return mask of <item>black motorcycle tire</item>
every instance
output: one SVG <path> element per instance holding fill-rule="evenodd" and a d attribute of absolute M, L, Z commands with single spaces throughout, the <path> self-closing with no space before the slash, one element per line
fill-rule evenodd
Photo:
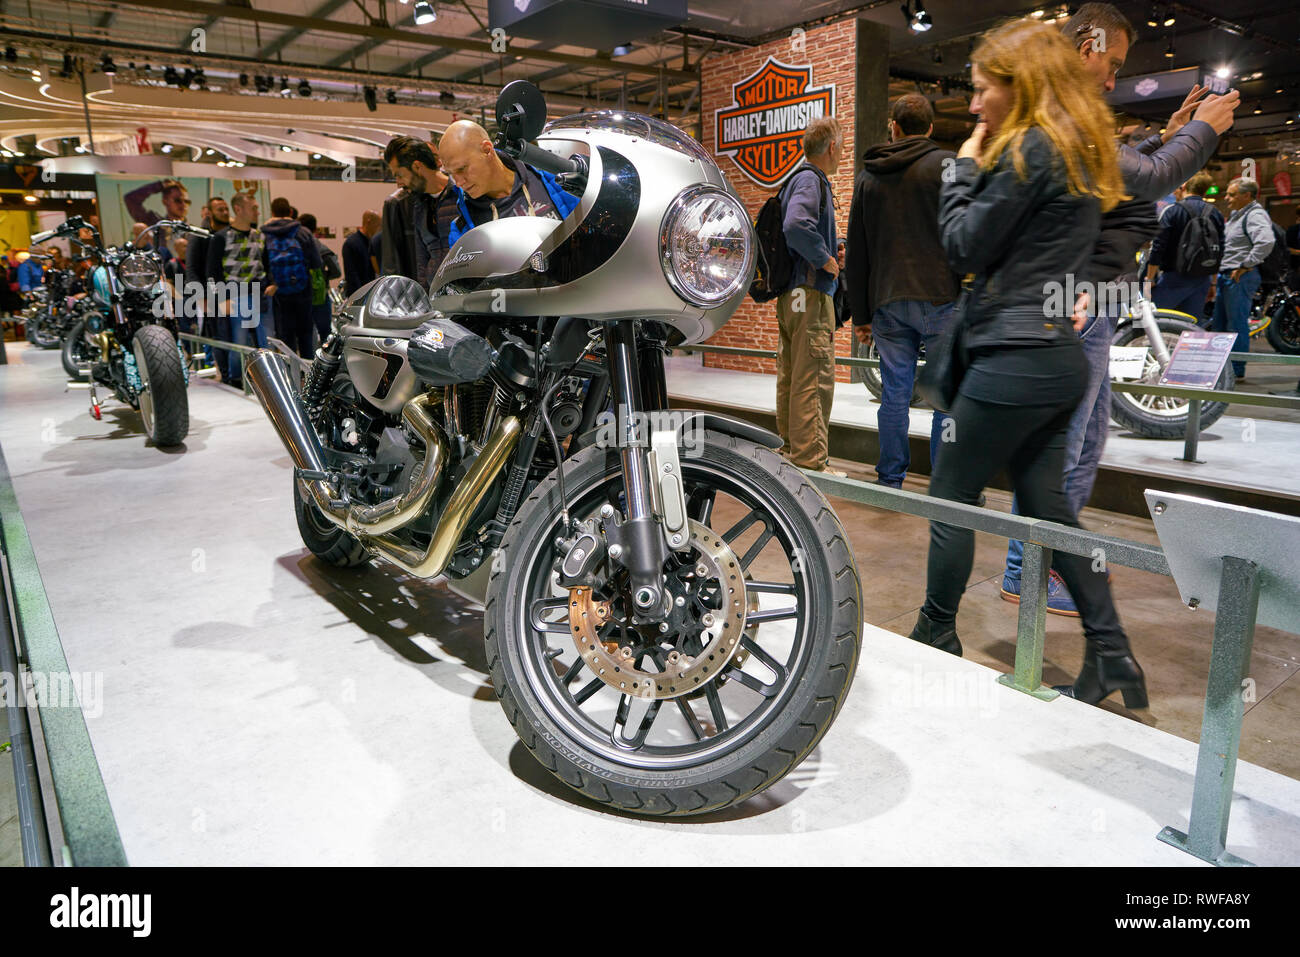
<path fill-rule="evenodd" d="M 537 485 L 511 524 L 494 559 L 485 603 L 485 647 L 492 685 L 519 738 L 545 768 L 571 788 L 600 804 L 639 814 L 658 816 L 692 816 L 737 804 L 776 782 L 812 751 L 832 723 L 848 693 L 857 664 L 861 640 L 861 586 L 847 536 L 832 508 L 802 472 L 768 449 L 730 436 L 707 432 L 699 459 L 683 459 L 684 474 L 695 460 L 757 490 L 780 508 L 802 549 L 813 594 L 824 596 L 820 605 L 809 609 L 809 648 L 789 696 L 751 736 L 708 762 L 663 770 L 616 763 L 564 729 L 547 710 L 529 680 L 523 605 L 528 602 L 533 570 L 520 567 L 530 554 L 542 556 L 559 527 L 560 501 L 555 472 Z M 595 445 L 576 454 L 564 464 L 567 495 L 575 502 L 586 491 L 620 479 L 619 450 Z"/>
<path fill-rule="evenodd" d="M 1300 297 L 1283 298 L 1274 310 L 1271 321 L 1264 331 L 1270 344 L 1276 352 L 1289 355 L 1300 355 Z"/>
<path fill-rule="evenodd" d="M 157 325 L 141 326 L 134 336 L 133 348 L 138 368 L 148 393 L 140 397 L 141 404 L 148 403 L 152 406 L 152 415 L 142 408 L 142 416 L 149 439 L 159 448 L 175 447 L 182 443 L 189 430 L 188 398 L 185 377 L 175 339 L 165 327 Z"/>
<path fill-rule="evenodd" d="M 1186 433 L 1187 412 L 1185 406 L 1181 413 L 1162 415 L 1147 410 L 1139 404 L 1141 395 L 1113 391 L 1110 414 L 1113 422 L 1142 438 L 1183 439 Z M 1174 341 L 1185 331 L 1201 331 L 1195 323 L 1157 313 L 1157 324 L 1172 352 L 1171 336 Z M 1112 345 L 1125 346 L 1145 340 L 1146 334 L 1140 322 L 1134 321 L 1120 330 L 1112 341 Z M 1200 425 L 1202 430 L 1208 429 L 1226 412 L 1228 404 L 1224 402 L 1201 402 Z M 1216 390 L 1232 391 L 1236 384 L 1231 362 L 1227 362 L 1215 386 Z M 1146 377 L 1154 382 L 1156 377 Z"/>
<path fill-rule="evenodd" d="M 293 481 L 293 491 L 295 516 L 303 542 L 314 556 L 325 563 L 342 568 L 350 568 L 365 564 L 369 559 L 369 554 L 359 540 L 326 519 L 320 512 L 319 508 L 303 494 L 296 476 Z"/>
<path fill-rule="evenodd" d="M 28 338 L 31 343 L 39 348 L 47 350 L 59 348 L 61 344 L 60 336 L 56 333 L 42 332 L 40 321 L 37 319 L 28 324 Z"/>
<path fill-rule="evenodd" d="M 880 401 L 883 391 L 881 376 L 881 371 L 879 367 L 862 367 L 864 385 L 875 400 Z M 866 354 L 861 358 L 879 360 L 880 356 L 873 338 Z M 914 383 L 910 406 L 917 406 L 922 404 L 923 400 Z"/>
<path fill-rule="evenodd" d="M 69 330 L 62 342 L 62 364 L 65 372 L 72 381 L 85 382 L 89 380 L 89 369 L 78 365 L 77 358 L 79 350 L 86 348 L 84 341 L 85 320 L 78 320 Z"/>

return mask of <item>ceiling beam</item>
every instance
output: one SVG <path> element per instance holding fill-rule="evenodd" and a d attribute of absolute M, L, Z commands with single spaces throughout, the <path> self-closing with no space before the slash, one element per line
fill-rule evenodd
<path fill-rule="evenodd" d="M 434 51 L 413 59 L 399 66 L 392 71 L 395 75 L 403 76 L 413 72 L 417 73 L 424 67 L 459 52 L 454 50 L 445 49 Z"/>
<path fill-rule="evenodd" d="M 112 0 L 118 5 L 205 17 L 218 17 L 262 24 L 270 24 L 311 31 L 353 36 L 363 39 L 391 40 L 417 46 L 454 49 L 482 54 L 488 56 L 495 55 L 490 41 L 438 35 L 424 32 L 329 20 L 268 10 L 255 10 L 226 3 L 196 2 L 192 0 Z M 660 70 L 616 61 L 607 55 L 581 56 L 521 47 L 511 51 L 521 58 L 599 68 L 615 73 L 658 76 Z M 681 82 L 692 82 L 696 76 L 686 71 L 666 70 L 667 78 Z"/>
<path fill-rule="evenodd" d="M 306 32 L 301 29 L 294 28 L 285 31 L 273 39 L 254 55 L 260 59 L 268 59 L 279 54 L 282 50 Z M 327 0 L 311 12 L 310 16 L 314 18 L 326 18 L 336 10 L 348 4 L 351 0 Z"/>

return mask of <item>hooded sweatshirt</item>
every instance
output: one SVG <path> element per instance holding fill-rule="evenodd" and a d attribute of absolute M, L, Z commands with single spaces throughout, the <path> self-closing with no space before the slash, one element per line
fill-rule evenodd
<path fill-rule="evenodd" d="M 870 324 L 875 310 L 892 302 L 914 300 L 940 305 L 956 300 L 961 279 L 949 269 L 941 242 L 938 222 L 939 194 L 945 171 L 953 167 L 956 156 L 925 136 L 914 136 L 872 147 L 863 154 L 864 167 L 856 182 L 849 218 L 844 273 L 854 325 Z"/>

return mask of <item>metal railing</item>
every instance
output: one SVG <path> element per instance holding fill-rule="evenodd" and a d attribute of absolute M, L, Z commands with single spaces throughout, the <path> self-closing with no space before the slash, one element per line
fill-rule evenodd
<path fill-rule="evenodd" d="M 1300 411 L 1300 397 L 1152 384 L 1111 380 L 1111 391 L 1188 399 L 1189 406 L 1184 435 L 1184 453 L 1178 460 L 1193 464 L 1205 464 L 1196 458 L 1199 440 L 1201 404 L 1205 402 L 1225 402 L 1233 404 L 1278 408 Z M 775 350 L 710 345 L 673 346 L 673 352 L 729 355 L 773 359 L 778 356 Z M 1229 353 L 1229 360 L 1274 365 L 1296 366 L 1300 372 L 1300 357 L 1265 353 L 1234 353 Z M 835 356 L 835 364 L 853 368 L 880 368 L 880 360 L 854 357 Z M 919 360 L 917 368 L 924 365 L 924 360 Z"/>
<path fill-rule="evenodd" d="M 804 469 L 806 476 L 825 494 L 861 504 L 1023 541 L 1024 550 L 1013 673 L 998 676 L 999 683 L 1045 702 L 1059 697 L 1059 692 L 1042 684 L 1048 580 L 1053 553 L 1059 551 L 1092 559 L 1103 571 L 1110 563 L 1173 577 L 1164 548 L 1048 522 Z M 1300 599 L 1293 583 L 1274 568 L 1263 569 L 1251 559 L 1224 554 L 1210 666 L 1188 833 L 1165 827 L 1156 838 L 1215 864 L 1244 864 L 1225 849 L 1243 711 L 1240 689 L 1248 668 L 1257 606 L 1265 593 L 1271 602 L 1288 602 L 1295 607 L 1292 620 L 1300 622 Z M 1287 516 L 1271 516 L 1282 522 L 1295 522 Z"/>

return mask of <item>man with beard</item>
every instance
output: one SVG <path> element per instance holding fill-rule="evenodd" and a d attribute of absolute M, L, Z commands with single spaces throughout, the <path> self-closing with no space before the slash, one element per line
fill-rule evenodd
<path fill-rule="evenodd" d="M 206 292 L 209 276 L 207 269 L 207 259 L 210 237 L 190 236 L 185 261 L 186 267 L 184 273 L 186 284 L 197 283 L 205 292 L 199 315 L 187 317 L 199 326 L 201 335 L 208 338 L 230 341 L 228 318 L 208 314 L 206 308 Z M 224 198 L 215 196 L 210 198 L 204 209 L 208 211 L 200 224 L 214 234 L 230 225 L 231 217 L 229 206 Z M 214 350 L 210 347 L 204 347 L 213 360 L 223 379 L 228 379 L 228 352 L 224 350 Z M 223 319 L 226 323 L 225 334 L 221 334 L 219 326 Z M 182 301 L 188 303 L 190 299 L 187 291 Z"/>
<path fill-rule="evenodd" d="M 411 136 L 399 136 L 390 141 L 385 150 L 384 160 L 402 191 L 385 202 L 382 238 L 384 274 L 396 273 L 407 276 L 426 286 L 440 265 L 449 247 L 448 233 L 456 212 L 454 202 L 449 201 L 450 180 L 441 170 L 438 154 L 429 143 Z"/>

